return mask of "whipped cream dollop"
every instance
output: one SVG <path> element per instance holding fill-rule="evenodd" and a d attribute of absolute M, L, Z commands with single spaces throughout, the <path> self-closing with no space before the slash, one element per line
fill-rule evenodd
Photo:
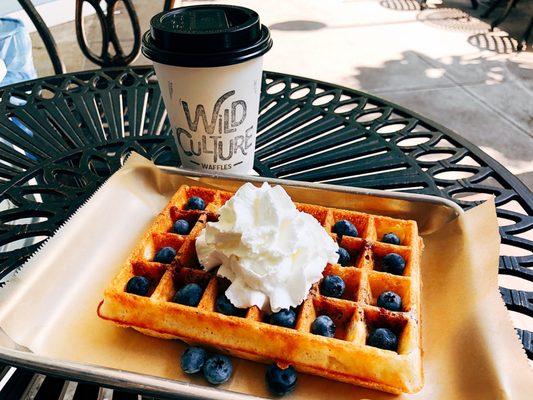
<path fill-rule="evenodd" d="M 303 302 L 307 296 L 312 284 L 320 280 L 327 263 L 336 263 L 338 259 L 338 246 L 314 217 L 306 213 L 298 211 L 289 196 L 281 186 L 272 187 L 265 182 L 260 188 L 246 182 L 219 210 L 219 222 L 209 222 L 196 239 L 196 250 L 200 262 L 207 271 L 220 265 L 217 274 L 230 280 L 231 284 L 225 294 L 234 306 L 241 308 L 257 306 L 264 311 L 276 312 L 284 308 L 295 307 Z"/>

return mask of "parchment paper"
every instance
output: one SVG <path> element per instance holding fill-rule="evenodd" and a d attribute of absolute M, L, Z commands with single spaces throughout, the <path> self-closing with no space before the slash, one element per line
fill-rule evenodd
<path fill-rule="evenodd" d="M 17 343 L 40 355 L 71 361 L 88 363 L 205 385 L 203 378 L 186 376 L 180 371 L 179 358 L 185 346 L 177 341 L 167 341 L 148 337 L 130 329 L 120 328 L 97 317 L 96 308 L 108 283 L 120 267 L 139 238 L 176 189 L 178 177 L 162 173 L 152 163 L 137 155 L 132 155 L 124 167 L 113 176 L 24 267 L 0 292 L 0 327 Z M 425 386 L 419 394 L 398 396 L 404 399 L 533 399 L 533 376 L 497 289 L 497 269 L 499 249 L 499 236 L 493 201 L 486 201 L 425 238 L 425 249 L 422 264 L 422 316 Z M 391 399 L 395 396 L 306 375 L 300 374 L 297 390 L 289 397 L 296 399 Z M 265 366 L 234 358 L 234 376 L 223 388 L 261 396 L 268 396 L 264 382 Z"/>

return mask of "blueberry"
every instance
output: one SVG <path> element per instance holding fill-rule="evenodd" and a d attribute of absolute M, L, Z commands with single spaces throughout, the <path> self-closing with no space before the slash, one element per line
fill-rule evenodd
<path fill-rule="evenodd" d="M 176 255 L 176 251 L 174 248 L 170 247 L 163 247 L 156 253 L 154 258 L 153 261 L 168 264 L 172 262 L 172 261 Z"/>
<path fill-rule="evenodd" d="M 336 329 L 335 325 L 329 316 L 325 315 L 321 315 L 314 320 L 311 326 L 311 332 L 314 334 L 323 336 L 328 337 L 334 337 Z"/>
<path fill-rule="evenodd" d="M 193 210 L 204 210 L 205 208 L 205 203 L 203 199 L 199 197 L 190 197 L 188 201 L 186 207 L 186 209 Z"/>
<path fill-rule="evenodd" d="M 402 301 L 400 296 L 394 292 L 390 291 L 385 291 L 378 296 L 377 302 L 377 306 L 393 311 L 401 311 L 402 307 Z"/>
<path fill-rule="evenodd" d="M 203 290 L 201 286 L 195 283 L 189 283 L 178 290 L 174 297 L 174 302 L 185 305 L 192 306 L 194 307 L 198 305 L 201 299 L 203 292 Z"/>
<path fill-rule="evenodd" d="M 227 315 L 236 315 L 240 313 L 241 309 L 238 308 L 233 305 L 224 293 L 216 299 L 216 310 L 221 313 Z"/>
<path fill-rule="evenodd" d="M 188 221 L 183 219 L 179 219 L 174 222 L 173 227 L 174 232 L 181 235 L 185 235 L 189 234 L 190 226 Z"/>
<path fill-rule="evenodd" d="M 343 280 L 339 276 L 335 275 L 327 275 L 322 281 L 320 287 L 321 294 L 329 297 L 340 298 L 344 292 L 345 288 L 345 284 Z"/>
<path fill-rule="evenodd" d="M 388 350 L 396 351 L 398 344 L 398 340 L 395 334 L 390 330 L 386 328 L 378 328 L 371 333 L 368 339 L 368 345 Z"/>
<path fill-rule="evenodd" d="M 231 376 L 233 369 L 231 361 L 228 356 L 222 355 L 211 355 L 205 362 L 202 369 L 204 375 L 206 379 L 210 384 L 217 385 L 227 382 Z"/>
<path fill-rule="evenodd" d="M 205 350 L 199 347 L 192 346 L 187 348 L 181 357 L 181 367 L 184 372 L 188 374 L 193 374 L 199 372 L 202 368 L 207 358 L 207 354 Z"/>
<path fill-rule="evenodd" d="M 350 260 L 350 255 L 346 249 L 340 246 L 337 252 L 339 255 L 339 259 L 338 261 L 340 265 L 345 266 L 349 264 Z"/>
<path fill-rule="evenodd" d="M 126 288 L 126 292 L 142 296 L 146 296 L 149 290 L 150 283 L 149 279 L 142 276 L 133 276 L 127 283 Z"/>
<path fill-rule="evenodd" d="M 333 228 L 333 232 L 340 236 L 351 236 L 356 237 L 358 236 L 358 232 L 355 226 L 350 222 L 346 220 L 340 220 L 335 223 L 335 224 Z"/>
<path fill-rule="evenodd" d="M 297 382 L 297 373 L 294 367 L 290 366 L 284 369 L 279 368 L 276 364 L 272 364 L 267 368 L 265 378 L 268 387 L 271 392 L 276 395 L 282 396 L 294 390 L 296 386 Z"/>
<path fill-rule="evenodd" d="M 398 236 L 396 234 L 392 233 L 388 233 L 384 235 L 382 239 L 382 242 L 396 245 L 400 245 L 400 240 Z"/>
<path fill-rule="evenodd" d="M 405 267 L 405 261 L 403 257 L 396 253 L 389 253 L 382 258 L 382 270 L 385 272 L 397 275 L 402 275 L 404 271 Z"/>
<path fill-rule="evenodd" d="M 294 328 L 296 321 L 296 312 L 292 309 L 282 309 L 274 314 L 273 312 L 269 319 L 271 324 L 288 328 Z"/>

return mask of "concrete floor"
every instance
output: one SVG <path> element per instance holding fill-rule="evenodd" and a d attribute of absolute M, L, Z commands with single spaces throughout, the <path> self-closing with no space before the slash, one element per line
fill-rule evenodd
<path fill-rule="evenodd" d="M 429 1 L 430 8 L 421 12 L 415 0 L 295 0 L 289 1 L 261 0 L 233 0 L 219 2 L 245 5 L 258 11 L 264 24 L 271 28 L 275 47 L 265 56 L 265 69 L 290 73 L 340 84 L 381 96 L 437 121 L 468 139 L 504 165 L 532 188 L 533 180 L 533 52 L 515 53 L 516 41 L 509 36 L 519 37 L 525 28 L 528 14 L 533 15 L 533 2 L 523 1 L 498 31 L 489 34 L 487 23 L 475 18 L 469 18 L 462 9 L 475 16 L 487 9 L 483 2 L 477 11 L 470 10 L 470 0 L 446 1 L 444 5 Z M 77 45 L 73 22 L 52 28 L 69 72 L 97 67 L 82 56 Z M 143 31 L 147 29 L 150 17 L 162 9 L 162 1 L 134 0 Z M 35 63 L 40 77 L 53 73 L 40 39 L 33 34 Z M 99 29 L 93 16 L 86 19 L 87 34 L 95 48 L 99 48 Z M 125 20 L 119 23 L 120 37 L 131 38 L 131 32 Z M 177 0 L 176 5 L 201 4 L 209 1 Z M 134 64 L 147 64 L 148 60 L 141 56 Z M 500 7 L 493 13 L 494 17 L 503 11 Z"/>

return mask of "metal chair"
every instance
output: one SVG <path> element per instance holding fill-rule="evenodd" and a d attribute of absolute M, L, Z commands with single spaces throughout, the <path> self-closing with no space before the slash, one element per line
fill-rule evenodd
<path fill-rule="evenodd" d="M 114 16 L 116 6 L 119 0 L 105 0 L 106 5 L 105 10 L 102 8 L 100 0 L 76 0 L 76 8 L 75 21 L 77 41 L 83 54 L 91 61 L 96 64 L 103 67 L 118 66 L 126 66 L 133 62 L 139 55 L 141 46 L 141 35 L 139 21 L 137 14 L 131 0 L 122 0 L 125 6 L 131 24 L 133 29 L 133 37 L 134 41 L 133 46 L 130 52 L 125 54 L 117 34 L 116 29 Z M 89 48 L 83 22 L 83 18 L 82 11 L 84 3 L 90 4 L 95 10 L 102 32 L 102 46 L 100 55 L 95 53 Z M 111 54 L 110 49 L 112 45 L 115 54 Z"/>
<path fill-rule="evenodd" d="M 99 0 L 76 0 L 76 6 L 75 21 L 77 41 L 83 54 L 92 62 L 102 67 L 119 66 L 126 66 L 133 62 L 140 55 L 141 39 L 140 25 L 137 14 L 131 0 L 122 0 L 124 4 L 133 28 L 133 38 L 134 42 L 131 50 L 126 55 L 117 34 L 115 24 L 115 11 L 118 0 L 106 0 L 105 11 L 102 7 Z M 54 69 L 55 74 L 62 74 L 66 72 L 66 68 L 60 57 L 57 44 L 46 24 L 34 6 L 31 0 L 18 0 L 19 4 L 28 15 L 44 43 Z M 102 33 L 102 49 L 100 54 L 94 53 L 89 47 L 83 23 L 82 11 L 84 2 L 89 4 L 95 9 Z M 110 52 L 112 46 L 114 54 Z"/>
<path fill-rule="evenodd" d="M 30 0 L 17 0 L 23 9 L 28 15 L 35 27 L 38 33 L 43 41 L 52 64 L 55 74 L 62 74 L 66 72 L 65 66 L 59 55 L 57 45 L 50 31 Z"/>

